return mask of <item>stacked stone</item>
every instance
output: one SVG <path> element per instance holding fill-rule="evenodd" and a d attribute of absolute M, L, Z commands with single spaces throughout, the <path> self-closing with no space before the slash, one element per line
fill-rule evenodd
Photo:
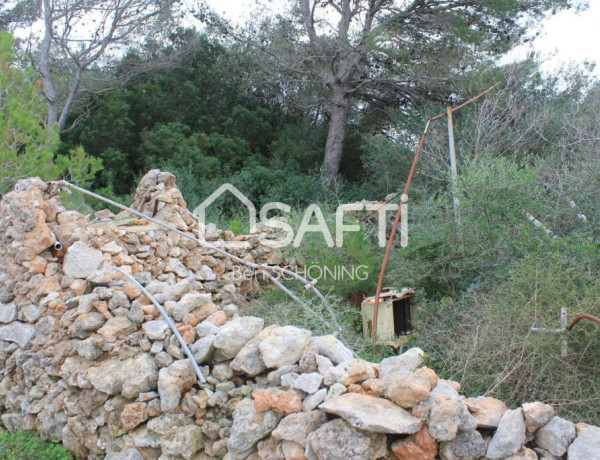
<path fill-rule="evenodd" d="M 38 430 L 44 437 L 62 440 L 78 457 L 117 459 L 345 459 L 502 459 L 567 458 L 592 460 L 600 457 L 600 428 L 574 424 L 555 415 L 552 407 L 536 402 L 511 410 L 494 398 L 464 398 L 457 383 L 439 379 L 433 370 L 423 367 L 423 352 L 417 348 L 375 364 L 359 359 L 334 336 L 313 337 L 309 331 L 290 326 L 265 326 L 261 318 L 240 316 L 237 306 L 255 285 L 233 276 L 238 266 L 215 252 L 142 220 L 101 211 L 93 223 L 80 214 L 62 208 L 50 185 L 34 179 L 19 182 L 14 192 L 3 197 L 0 207 L 0 398 L 3 425 L 10 430 Z M 198 231 L 170 174 L 152 170 L 141 182 L 133 202 L 136 209 L 190 232 Z M 260 243 L 269 236 L 263 232 L 239 238 L 208 225 L 205 232 L 212 242 L 250 261 L 274 261 L 274 255 Z M 208 381 L 200 386 L 192 365 L 159 312 L 134 284 L 113 285 L 121 281 L 111 267 L 118 266 L 134 275 L 166 307 Z"/>

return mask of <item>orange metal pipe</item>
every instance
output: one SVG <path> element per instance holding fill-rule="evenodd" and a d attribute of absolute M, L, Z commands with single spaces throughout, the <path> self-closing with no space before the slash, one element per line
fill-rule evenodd
<path fill-rule="evenodd" d="M 600 324 L 600 318 L 594 316 L 589 314 L 580 314 L 575 318 L 569 326 L 567 326 L 566 330 L 569 331 L 580 321 L 583 319 L 586 319 L 596 323 Z"/>

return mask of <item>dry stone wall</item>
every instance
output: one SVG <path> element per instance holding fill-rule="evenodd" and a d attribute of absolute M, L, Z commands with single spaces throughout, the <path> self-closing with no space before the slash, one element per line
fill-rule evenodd
<path fill-rule="evenodd" d="M 466 398 L 459 395 L 460 385 L 441 379 L 423 364 L 423 352 L 416 348 L 376 364 L 359 359 L 333 335 L 315 337 L 308 331 L 291 326 L 265 326 L 261 318 L 239 316 L 237 305 L 257 286 L 235 277 L 236 265 L 228 258 L 148 222 L 107 211 L 98 212 L 93 220 L 61 206 L 53 186 L 36 179 L 21 180 L 0 202 L 0 405 L 3 425 L 10 430 L 37 430 L 46 438 L 61 439 L 78 457 L 116 459 L 316 459 L 320 460 L 407 459 L 600 459 L 600 428 L 563 420 L 550 406 L 537 402 L 510 409 L 494 397 Z M 171 174 L 153 170 L 142 179 L 134 199 L 134 208 L 194 234 L 198 226 L 188 210 Z M 277 262 L 278 257 L 262 244 L 267 232 L 235 237 L 208 224 L 205 232 L 211 242 L 251 262 Z M 123 282 L 113 265 L 133 274 L 165 306 L 208 380 L 205 385 L 198 382 L 192 366 L 157 309 L 135 284 Z"/>

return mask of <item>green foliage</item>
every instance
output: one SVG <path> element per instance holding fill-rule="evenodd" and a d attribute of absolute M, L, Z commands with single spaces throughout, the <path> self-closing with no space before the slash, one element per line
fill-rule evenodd
<path fill-rule="evenodd" d="M 81 146 L 70 151 L 68 155 L 58 155 L 55 162 L 56 166 L 62 175 L 63 179 L 80 184 L 84 186 L 94 180 L 96 176 L 103 168 L 101 159 L 88 156 Z"/>
<path fill-rule="evenodd" d="M 87 156 L 82 146 L 75 146 L 64 155 L 59 155 L 54 159 L 54 152 L 58 145 L 58 136 L 56 131 L 49 128 L 44 124 L 47 106 L 39 92 L 30 69 L 22 70 L 22 64 L 13 53 L 14 40 L 10 34 L 2 32 L 0 36 L 0 89 L 1 93 L 0 106 L 0 193 L 5 193 L 11 189 L 16 180 L 28 177 L 37 176 L 45 180 L 56 180 L 61 178 L 85 184 L 93 181 L 97 173 L 102 170 L 102 160 Z"/>
<path fill-rule="evenodd" d="M 71 460 L 75 458 L 59 441 L 53 441 L 47 442 L 41 441 L 38 434 L 33 432 L 18 431 L 12 434 L 7 431 L 3 431 L 0 435 L 0 458 L 7 460 Z"/>
<path fill-rule="evenodd" d="M 31 72 L 22 70 L 21 64 L 13 52 L 14 40 L 11 35 L 0 31 L 0 193 L 6 193 L 18 179 L 34 176 L 38 176 L 47 179 L 53 178 L 56 170 L 52 162 L 52 153 L 57 144 L 58 137 L 56 132 L 45 127 L 44 122 L 46 107 L 41 96 L 38 92 Z"/>

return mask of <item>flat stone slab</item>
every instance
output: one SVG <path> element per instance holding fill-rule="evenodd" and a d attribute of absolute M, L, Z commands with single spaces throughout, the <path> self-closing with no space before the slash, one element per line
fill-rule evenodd
<path fill-rule="evenodd" d="M 423 422 L 405 410 L 388 400 L 371 396 L 354 393 L 347 393 L 340 396 L 334 397 L 319 406 L 320 410 L 337 415 L 343 418 L 356 428 L 381 433 L 406 434 L 414 434 L 421 429 Z"/>

